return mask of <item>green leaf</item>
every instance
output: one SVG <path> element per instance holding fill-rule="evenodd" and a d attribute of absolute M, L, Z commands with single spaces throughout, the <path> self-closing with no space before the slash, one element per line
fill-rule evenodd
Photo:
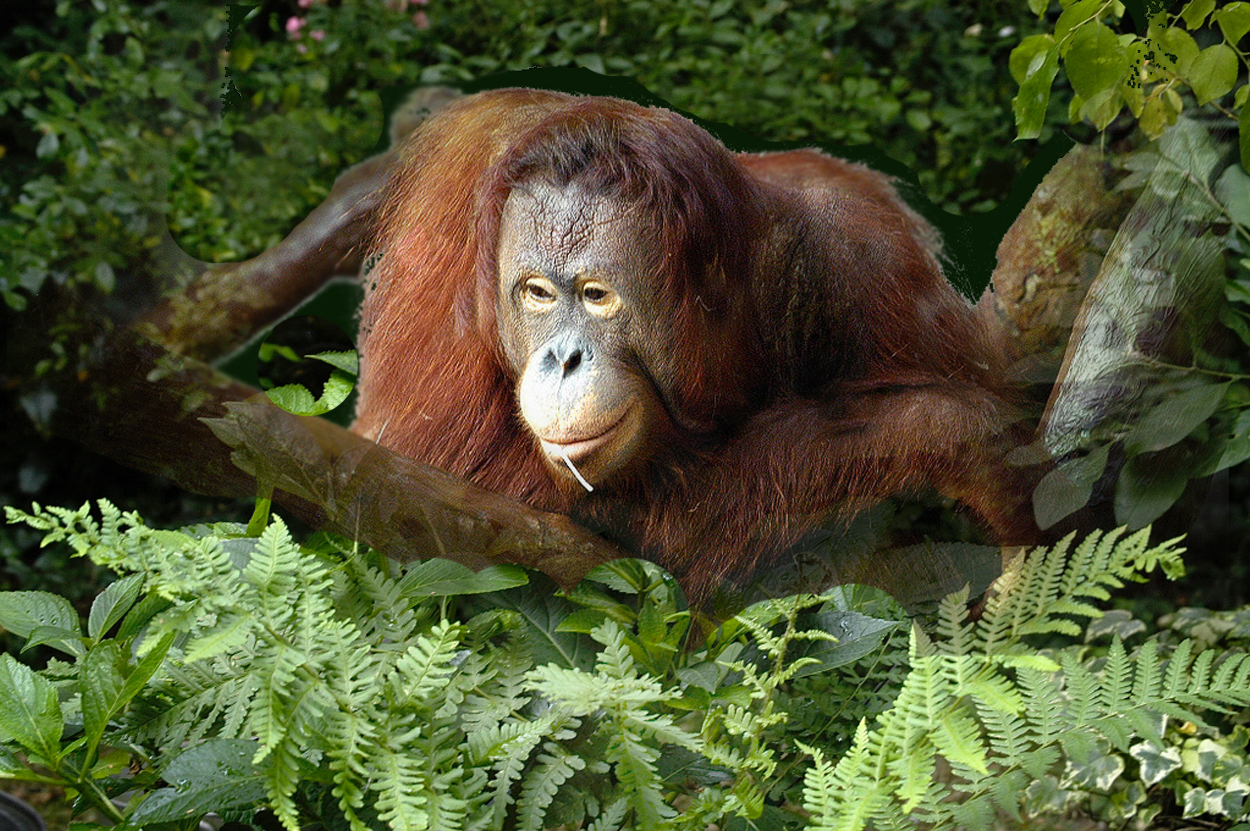
<path fill-rule="evenodd" d="M 181 753 L 167 766 L 161 777 L 172 785 L 154 792 L 138 805 L 128 819 L 134 825 L 185 821 L 198 818 L 211 811 L 222 812 L 251 807 L 265 799 L 267 792 L 263 772 L 251 763 L 258 747 L 254 741 L 238 739 L 220 739 L 203 743 Z"/>
<path fill-rule="evenodd" d="M 90 639 L 97 640 L 107 632 L 124 617 L 138 599 L 143 586 L 143 575 L 136 574 L 119 579 L 108 586 L 94 601 L 89 614 L 87 628 Z"/>
<path fill-rule="evenodd" d="M 119 666 L 122 662 L 120 647 L 116 642 L 110 641 L 93 647 L 82 661 L 78 680 L 81 695 L 84 730 L 89 756 L 93 756 L 110 719 L 125 703 L 120 699 L 124 683 Z"/>
<path fill-rule="evenodd" d="M 1250 3 L 1244 2 L 1233 2 L 1224 6 L 1214 13 L 1213 18 L 1218 24 L 1230 46 L 1235 47 L 1250 29 Z"/>
<path fill-rule="evenodd" d="M 1125 465 L 1118 478 L 1115 493 L 1115 512 L 1116 522 L 1135 530 L 1143 528 L 1156 520 L 1174 504 L 1184 491 L 1188 483 L 1191 471 L 1185 467 L 1152 455 L 1147 454 L 1132 458 Z"/>
<path fill-rule="evenodd" d="M 1009 69 L 1017 84 L 1022 84 L 1029 75 L 1035 59 L 1039 61 L 1045 60 L 1045 53 L 1049 52 L 1056 44 L 1054 37 L 1049 34 L 1037 34 L 1026 38 L 1012 50 L 1009 59 Z"/>
<path fill-rule="evenodd" d="M 440 597 L 476 594 L 499 591 L 526 585 L 529 579 L 523 568 L 513 565 L 494 565 L 477 572 L 457 562 L 435 557 L 411 568 L 400 582 L 400 589 L 407 597 Z"/>
<path fill-rule="evenodd" d="M 266 391 L 266 395 L 278 406 L 291 413 L 298 415 L 317 415 L 317 403 L 310 391 L 300 384 L 289 384 Z"/>
<path fill-rule="evenodd" d="M 1194 59 L 1184 78 L 1193 90 L 1199 105 L 1205 104 L 1228 93 L 1234 86 L 1240 65 L 1236 53 L 1228 46 L 1221 43 L 1202 50 Z"/>
<path fill-rule="evenodd" d="M 1078 0 L 1063 11 L 1056 22 L 1054 33 L 1055 38 L 1061 42 L 1060 48 L 1063 53 L 1071 46 L 1071 33 L 1091 21 L 1104 4 L 1104 0 Z"/>
<path fill-rule="evenodd" d="M 1046 475 L 1036 487 L 1033 496 L 1035 519 L 1040 529 L 1049 528 L 1064 517 L 1084 507 L 1089 502 L 1093 486 L 1105 469 L 1110 447 L 1103 445 L 1085 456 L 1067 460 Z"/>
<path fill-rule="evenodd" d="M 1179 96 L 1175 94 L 1174 90 L 1169 89 L 1161 94 L 1155 94 L 1146 100 L 1139 119 L 1139 124 L 1145 135 L 1152 140 L 1159 138 L 1167 128 L 1175 124 L 1181 112 L 1182 101 Z"/>
<path fill-rule="evenodd" d="M 1154 43 L 1158 47 L 1155 58 L 1156 62 L 1173 73 L 1182 76 L 1188 72 L 1199 52 L 1199 48 L 1193 37 L 1182 29 L 1172 27 L 1155 31 Z"/>
<path fill-rule="evenodd" d="M 1215 7 L 1215 0 L 1192 0 L 1181 10 L 1180 15 L 1189 29 L 1197 29 L 1201 27 L 1207 17 Z"/>
<path fill-rule="evenodd" d="M 1243 169 L 1250 172 L 1250 97 L 1241 106 L 1238 120 L 1240 161 Z"/>
<path fill-rule="evenodd" d="M 79 618 L 69 601 L 62 597 L 48 592 L 29 591 L 25 592 L 0 592 L 0 626 L 23 639 L 28 638 L 36 627 L 47 626 L 67 630 L 79 630 Z"/>
<path fill-rule="evenodd" d="M 1058 69 L 1058 48 L 1053 48 L 1045 53 L 1041 61 L 1033 60 L 1030 65 L 1031 69 L 1013 102 L 1018 139 L 1031 139 L 1039 136 L 1044 122 L 1051 88 Z"/>
<path fill-rule="evenodd" d="M 1174 747 L 1161 748 L 1149 742 L 1144 742 L 1130 747 L 1129 754 L 1140 763 L 1141 780 L 1149 787 L 1156 784 L 1168 775 L 1181 767 L 1182 762 L 1179 750 Z"/>
<path fill-rule="evenodd" d="M 1075 91 L 1089 101 L 1101 92 L 1116 88 L 1129 69 L 1126 52 L 1113 31 L 1101 22 L 1081 27 L 1072 36 L 1069 47 L 1064 56 L 1064 63 L 1067 75 Z"/>
<path fill-rule="evenodd" d="M 359 374 L 359 361 L 358 354 L 353 350 L 339 352 L 326 352 L 307 355 L 305 359 L 317 360 L 330 365 L 350 375 L 355 376 Z"/>
<path fill-rule="evenodd" d="M 82 657 L 86 652 L 81 633 L 75 629 L 65 629 L 53 626 L 39 626 L 32 631 L 24 646 L 23 651 L 29 650 L 41 646 L 47 646 L 77 658 Z"/>
<path fill-rule="evenodd" d="M 1137 423 L 1124 440 L 1125 451 L 1132 456 L 1147 452 L 1157 451 L 1175 444 L 1189 435 L 1212 415 L 1228 393 L 1230 382 L 1204 385 L 1164 398 Z"/>
<path fill-rule="evenodd" d="M 0 731 L 20 745 L 39 762 L 55 769 L 61 754 L 60 739 L 65 727 L 55 688 L 46 680 L 8 654 L 0 655 L 0 722 Z"/>
<path fill-rule="evenodd" d="M 965 713 L 959 710 L 952 710 L 945 715 L 937 725 L 937 729 L 932 735 L 932 741 L 942 755 L 952 762 L 960 764 L 984 775 L 989 773 L 984 745 L 977 724 Z"/>
<path fill-rule="evenodd" d="M 834 636 L 836 640 L 820 640 L 808 642 L 804 648 L 787 655 L 787 662 L 803 657 L 814 659 L 813 663 L 799 669 L 793 677 L 798 678 L 822 673 L 852 663 L 879 648 L 886 635 L 899 626 L 898 621 L 877 618 L 851 611 L 824 611 L 803 620 L 807 628 L 824 631 Z"/>

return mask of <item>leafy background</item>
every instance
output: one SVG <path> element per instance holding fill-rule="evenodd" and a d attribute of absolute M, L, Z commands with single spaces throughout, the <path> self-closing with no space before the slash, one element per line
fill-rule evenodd
<path fill-rule="evenodd" d="M 947 212 L 984 219 L 957 242 L 990 251 L 1002 226 L 985 212 L 1013 201 L 1012 186 L 1048 139 L 1060 134 L 1113 146 L 1155 137 L 1184 111 L 1246 128 L 1246 3 L 1193 0 L 1151 20 L 1111 0 L 952 3 L 934 0 L 798 2 L 543 2 L 509 5 L 477 0 L 352 0 L 228 6 L 183 0 L 35 0 L 6 9 L 0 47 L 0 273 L 5 332 L 13 315 L 37 313 L 32 296 L 61 292 L 122 319 L 151 295 L 151 256 L 167 225 L 183 248 L 204 260 L 238 260 L 270 247 L 326 195 L 336 174 L 384 144 L 384 115 L 413 84 L 463 83 L 508 70 L 579 67 L 631 80 L 672 105 L 718 125 L 727 140 L 828 144 L 837 152 L 895 162 L 914 172 L 918 188 Z M 81 453 L 38 432 L 49 403 L 34 385 L 3 384 L 0 395 L 9 423 L 0 450 L 0 505 L 77 504 L 100 495 L 138 511 L 156 528 L 247 516 L 252 506 L 201 499 Z M 1176 608 L 1187 603 L 1230 609 L 1247 603 L 1248 541 L 1220 535 L 1246 523 L 1250 479 L 1243 464 L 1216 480 L 1230 495 L 1208 533 L 1193 529 L 1190 582 L 1127 597 L 1117 633 L 1127 639 L 1158 629 L 1238 652 L 1246 648 L 1245 613 Z M 1063 807 L 1098 793 L 1109 817 L 1121 818 L 1146 800 L 1145 786 L 1187 777 L 1176 793 L 1210 813 L 1239 788 L 1245 738 L 1216 740 L 1174 724 L 1167 749 L 1094 753 L 1083 767 L 1030 798 Z M 0 528 L 0 588 L 56 590 L 85 614 L 112 573 L 57 546 L 41 550 L 35 529 L 6 525 Z M 1244 340 L 1249 296 L 1244 241 L 1232 234 L 1228 325 Z M 880 672 L 879 684 L 852 689 L 864 715 L 889 705 L 872 697 L 900 683 L 906 648 L 897 648 L 864 672 Z M 79 356 L 67 353 L 61 333 L 73 320 L 49 320 L 43 372 L 74 371 Z M 1108 654 L 1104 643 L 1084 656 L 1098 665 Z M 1119 776 L 1142 766 L 1141 783 Z M 781 685 L 780 696 L 808 688 Z"/>

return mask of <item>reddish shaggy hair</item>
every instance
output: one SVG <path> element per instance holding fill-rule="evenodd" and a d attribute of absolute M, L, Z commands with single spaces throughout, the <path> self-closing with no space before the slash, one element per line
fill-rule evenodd
<path fill-rule="evenodd" d="M 837 510 L 850 511 L 900 491 L 931 487 L 970 506 L 1004 543 L 1032 539 L 1031 486 L 1021 471 L 1005 465 L 1014 416 L 1004 389 L 997 338 L 942 276 L 937 234 L 899 199 L 887 176 L 813 151 L 737 156 L 679 114 L 622 101 L 529 90 L 503 90 L 462 99 L 417 130 L 402 150 L 376 237 L 381 260 L 371 272 L 362 317 L 360 402 L 355 430 L 394 450 L 549 510 L 562 510 L 631 544 L 670 569 L 697 602 L 723 577 L 748 573 Z M 509 193 L 536 180 L 627 203 L 653 224 L 661 268 L 647 277 L 655 311 L 673 319 L 650 349 L 668 374 L 653 378 L 675 429 L 649 467 L 590 495 L 562 492 L 518 412 L 511 369 L 505 365 L 496 328 L 497 258 L 502 212 Z"/>

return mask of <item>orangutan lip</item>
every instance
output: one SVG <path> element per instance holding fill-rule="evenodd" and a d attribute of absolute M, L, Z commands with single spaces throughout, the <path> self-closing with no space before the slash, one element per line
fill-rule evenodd
<path fill-rule="evenodd" d="M 611 434 L 619 428 L 629 414 L 629 409 L 619 419 L 601 433 L 590 437 L 568 441 L 559 441 L 540 438 L 540 443 L 545 453 L 554 459 L 568 459 L 575 462 L 591 453 L 607 441 Z"/>

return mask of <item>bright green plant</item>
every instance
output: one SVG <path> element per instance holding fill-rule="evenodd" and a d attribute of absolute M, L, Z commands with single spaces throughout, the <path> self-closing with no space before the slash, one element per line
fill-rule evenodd
<path fill-rule="evenodd" d="M 1140 35 L 1116 31 L 1127 7 L 1117 0 L 1060 0 L 1062 10 L 1051 32 L 1026 37 L 1011 53 L 1010 68 L 1021 89 L 1013 104 L 1020 138 L 1036 138 L 1041 131 L 1052 86 L 1061 62 L 1074 93 L 1069 104 L 1069 120 L 1089 120 L 1099 131 L 1106 127 L 1127 107 L 1148 138 L 1154 139 L 1175 122 L 1187 105 L 1183 92 L 1191 93 L 1193 105 L 1210 105 L 1240 127 L 1242 165 L 1250 169 L 1250 88 L 1241 84 L 1231 101 L 1226 100 L 1247 67 L 1248 56 L 1238 46 L 1250 28 L 1250 3 L 1239 1 L 1217 4 L 1216 0 L 1191 0 L 1171 12 L 1161 4 L 1145 4 L 1146 23 Z M 1043 0 L 1029 0 L 1029 7 L 1041 18 L 1051 5 Z M 1194 35 L 1216 42 L 1201 48 Z"/>
<path fill-rule="evenodd" d="M 1117 637 L 1104 657 L 1079 644 L 1040 652 L 1033 639 L 1076 636 L 1113 589 L 1151 569 L 1179 570 L 1176 545 L 1148 546 L 1146 534 L 1097 536 L 1020 559 L 995 589 L 979 621 L 968 621 L 964 593 L 945 599 L 932 636 L 914 627 L 904 647 L 898 622 L 848 609 L 846 591 L 758 603 L 690 648 L 690 618 L 670 577 L 650 564 L 625 560 L 601 567 L 567 599 L 511 567 L 477 573 L 440 559 L 401 568 L 321 534 L 299 547 L 276 519 L 256 537 L 231 524 L 158 532 L 103 502 L 98 520 L 86 509 L 7 510 L 10 518 L 125 574 L 96 599 L 84 628 L 66 602 L 45 592 L 15 592 L 0 596 L 0 626 L 65 656 L 37 672 L 8 654 L 0 659 L 0 753 L 0 775 L 72 787 L 121 828 L 190 828 L 208 810 L 246 823 L 269 810 L 288 828 L 697 828 L 762 823 L 783 827 L 877 827 L 922 820 L 943 826 L 989 827 L 995 809 L 1042 813 L 1079 804 L 1113 815 L 1107 805 L 1139 806 L 1160 787 L 1176 787 L 1188 813 L 1239 817 L 1245 735 L 1221 732 L 1223 710 L 1250 706 L 1250 662 L 1243 650 L 1197 649 L 1190 640 L 1152 639 L 1131 654 Z M 110 798 L 131 791 L 123 808 Z"/>

